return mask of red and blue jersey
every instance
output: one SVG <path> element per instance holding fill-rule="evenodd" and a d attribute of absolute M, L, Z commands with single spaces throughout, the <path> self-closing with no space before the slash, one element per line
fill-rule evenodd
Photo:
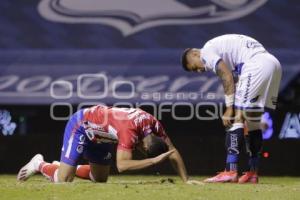
<path fill-rule="evenodd" d="M 155 117 L 148 113 L 140 109 L 131 108 L 127 108 L 109 107 L 101 105 L 97 105 L 84 110 L 84 119 L 86 128 L 86 132 L 88 136 L 88 130 L 98 130 L 101 137 L 97 138 L 101 142 L 101 141 L 117 140 L 118 145 L 118 149 L 126 150 L 131 151 L 135 146 L 138 143 L 146 136 L 151 133 L 152 133 L 165 140 L 167 136 L 164 129 L 160 123 Z M 95 140 L 97 143 L 97 139 Z"/>

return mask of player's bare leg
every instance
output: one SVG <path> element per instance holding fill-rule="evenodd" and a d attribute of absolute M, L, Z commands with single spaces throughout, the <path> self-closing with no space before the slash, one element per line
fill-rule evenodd
<path fill-rule="evenodd" d="M 56 170 L 58 170 L 57 175 L 57 182 L 72 182 L 75 176 L 76 168 L 77 167 L 73 166 L 67 164 L 63 162 L 60 162 L 59 168 Z"/>

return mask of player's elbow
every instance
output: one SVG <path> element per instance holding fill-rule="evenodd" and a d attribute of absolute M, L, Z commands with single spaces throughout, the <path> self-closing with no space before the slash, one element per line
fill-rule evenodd
<path fill-rule="evenodd" d="M 172 160 L 177 159 L 178 155 L 179 157 L 180 155 L 179 151 L 175 148 L 172 149 L 173 150 L 174 149 L 174 152 L 169 156 L 169 160 Z"/>

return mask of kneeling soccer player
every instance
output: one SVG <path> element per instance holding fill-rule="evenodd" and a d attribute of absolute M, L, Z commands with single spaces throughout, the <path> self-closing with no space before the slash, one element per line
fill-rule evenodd
<path fill-rule="evenodd" d="M 76 174 L 79 177 L 92 180 L 94 182 L 106 182 L 109 174 L 112 158 L 112 154 L 115 144 L 117 144 L 116 163 L 119 172 L 142 169 L 157 164 L 168 158 L 183 181 L 189 184 L 200 184 L 200 182 L 193 180 L 189 180 L 184 163 L 179 153 L 173 145 L 168 137 L 159 121 L 152 115 L 140 109 L 109 107 L 101 105 L 91 107 L 77 111 L 70 119 L 67 124 L 65 129 L 60 164 L 52 163 L 52 164 L 45 162 L 42 155 L 38 154 L 33 157 L 30 162 L 20 169 L 17 178 L 20 181 L 25 181 L 35 173 L 40 172 L 49 179 L 54 182 L 72 182 Z M 138 160 L 132 160 L 132 152 L 135 147 L 148 155 L 148 159 Z M 81 165 L 77 166 L 81 156 L 89 161 L 89 165 Z"/>

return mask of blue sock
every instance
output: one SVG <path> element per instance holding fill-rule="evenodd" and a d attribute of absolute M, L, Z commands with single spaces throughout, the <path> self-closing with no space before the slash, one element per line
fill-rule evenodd
<path fill-rule="evenodd" d="M 238 163 L 240 150 L 242 141 L 243 141 L 244 132 L 244 128 L 242 123 L 235 123 L 229 130 L 226 134 L 226 147 L 227 151 L 226 166 L 226 171 L 237 171 L 238 169 Z"/>
<path fill-rule="evenodd" d="M 233 154 L 227 154 L 226 163 L 226 171 L 237 171 L 238 156 Z"/>
<path fill-rule="evenodd" d="M 262 135 L 262 131 L 260 130 L 257 130 L 249 132 L 249 151 L 249 159 L 248 163 L 249 167 L 249 171 L 258 171 L 259 162 L 262 146 L 262 142 L 263 140 Z"/>
<path fill-rule="evenodd" d="M 254 172 L 252 171 L 258 171 L 259 161 L 259 157 L 250 157 L 248 163 L 249 167 L 249 171 L 250 171 Z"/>

